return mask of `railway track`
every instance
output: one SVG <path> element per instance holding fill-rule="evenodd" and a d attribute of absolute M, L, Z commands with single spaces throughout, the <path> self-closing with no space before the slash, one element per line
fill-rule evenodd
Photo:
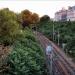
<path fill-rule="evenodd" d="M 58 56 L 59 61 L 62 63 L 66 70 L 68 74 L 66 75 L 75 75 L 73 69 L 70 65 L 71 64 L 67 64 L 69 63 L 59 54 L 59 56 L 57 52 L 56 52 Z"/>
<path fill-rule="evenodd" d="M 45 49 L 46 49 L 46 45 L 51 45 L 53 47 L 53 53 L 54 55 L 57 55 L 57 59 L 56 60 L 53 60 L 53 64 L 52 64 L 54 67 L 53 67 L 54 69 L 53 70 L 56 70 L 52 72 L 56 72 L 56 73 L 53 73 L 53 75 L 75 75 L 75 64 L 68 60 L 68 57 L 62 52 L 60 48 L 57 46 L 53 42 L 48 39 L 40 33 L 38 32 L 36 32 L 37 34 L 36 34 L 37 37 L 36 37 L 40 43 L 44 50 L 44 52 L 46 56 L 46 52 Z M 48 64 L 48 68 L 50 70 L 50 65 L 48 64 L 48 61 L 47 64 Z M 47 58 L 47 56 L 46 57 Z M 46 60 L 47 61 L 47 60 Z"/>

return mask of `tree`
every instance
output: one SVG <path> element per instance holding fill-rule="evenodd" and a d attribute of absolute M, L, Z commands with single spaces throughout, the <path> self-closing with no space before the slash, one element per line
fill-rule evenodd
<path fill-rule="evenodd" d="M 50 21 L 50 17 L 47 15 L 45 15 L 41 17 L 40 20 L 40 21 L 44 21 L 42 22 L 46 21 Z"/>
<path fill-rule="evenodd" d="M 38 22 L 39 22 L 39 15 L 35 13 L 33 13 L 32 16 L 32 23 L 34 24 Z"/>
<path fill-rule="evenodd" d="M 32 14 L 29 10 L 25 10 L 21 12 L 22 25 L 25 29 L 25 26 L 29 26 L 30 22 L 31 24 L 32 19 L 31 18 Z"/>
<path fill-rule="evenodd" d="M 27 10 L 23 10 L 20 15 L 20 20 L 22 24 L 22 25 L 24 29 L 27 25 L 28 27 L 32 24 L 34 24 L 38 22 L 39 20 L 39 15 L 35 13 L 30 12 L 32 11 Z"/>
<path fill-rule="evenodd" d="M 9 44 L 14 42 L 13 41 L 18 33 L 19 31 L 19 25 L 17 21 L 17 17 L 15 13 L 11 11 L 7 8 L 3 9 L 1 9 L 0 12 L 0 42 L 5 44 Z"/>

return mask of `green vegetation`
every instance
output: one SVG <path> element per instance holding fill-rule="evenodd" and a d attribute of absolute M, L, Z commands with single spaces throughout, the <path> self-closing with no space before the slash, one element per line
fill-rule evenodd
<path fill-rule="evenodd" d="M 7 8 L 4 9 L 1 9 L 0 12 L 0 43 L 2 43 L 6 45 L 12 44 L 14 41 L 16 37 L 19 32 L 19 27 L 20 29 L 19 24 L 17 21 L 17 17 L 15 13 L 11 11 Z"/>
<path fill-rule="evenodd" d="M 5 45 L 2 47 L 10 46 L 12 50 L 10 50 L 9 55 L 5 57 L 8 60 L 4 61 L 7 63 L 1 66 L 3 67 L 0 66 L 0 74 L 3 75 L 43 75 L 47 72 L 44 70 L 46 70 L 44 66 L 45 62 L 44 64 L 45 61 L 44 60 L 43 50 L 40 46 L 36 39 L 35 38 L 35 37 L 31 29 L 28 28 L 29 25 L 26 27 L 22 29 L 22 24 L 20 20 L 19 22 L 20 18 L 19 16 L 21 15 L 18 15 L 11 11 L 7 8 L 3 9 L 1 9 L 0 12 L 0 44 Z M 36 15 L 38 14 L 33 14 L 37 17 Z M 26 22 L 27 21 L 23 22 L 26 23 Z M 34 16 L 33 18 L 35 18 Z"/>
<path fill-rule="evenodd" d="M 51 40 L 53 41 L 53 24 L 54 26 L 54 32 L 55 30 L 54 38 L 55 36 L 54 42 L 57 43 L 58 39 L 58 29 L 60 34 L 60 35 L 59 39 L 60 37 L 60 45 L 62 48 L 62 44 L 65 43 L 66 45 L 64 50 L 66 53 L 66 49 L 67 51 L 70 56 L 75 57 L 75 33 L 74 35 L 75 31 L 75 22 L 53 22 L 48 15 L 44 15 L 43 17 L 39 18 L 38 14 L 30 12 L 29 10 L 25 10 L 18 14 L 15 13 L 11 11 L 7 8 L 3 9 L 1 9 L 0 12 L 0 42 L 1 46 L 4 45 L 3 47 L 5 47 L 4 49 L 9 47 L 10 49 L 10 46 L 12 50 L 10 50 L 10 52 L 7 51 L 9 55 L 5 57 L 6 61 L 5 60 L 6 64 L 1 66 L 3 67 L 1 68 L 0 69 L 0 74 L 3 75 L 46 75 L 47 72 L 46 71 L 45 62 L 43 53 L 43 49 L 41 48 L 39 44 L 35 38 L 35 37 L 31 29 L 29 28 L 34 28 L 32 29 L 36 30 L 36 27 L 38 31 L 42 33 L 46 36 Z"/>
<path fill-rule="evenodd" d="M 68 54 L 73 57 L 75 57 L 75 44 L 74 46 L 75 42 L 75 22 L 69 22 L 71 21 L 65 22 L 53 22 L 52 20 L 48 20 L 50 19 L 48 18 L 47 17 L 45 21 L 41 21 L 40 19 L 40 23 L 39 21 L 38 26 L 37 28 L 39 29 L 37 30 L 41 32 L 50 39 L 53 40 L 53 25 L 54 23 L 55 36 L 54 34 L 55 39 L 54 42 L 57 43 L 58 39 L 58 31 L 59 29 L 60 37 L 60 45 L 62 48 L 62 44 L 65 43 L 66 45 L 64 51 L 66 52 L 67 49 Z M 44 19 L 44 18 L 43 17 L 43 19 Z"/>
<path fill-rule="evenodd" d="M 44 17 L 46 16 L 43 17 L 42 18 L 41 16 L 40 21 L 37 26 L 39 32 L 43 32 L 42 33 L 49 38 L 50 37 L 51 39 L 52 35 L 52 31 L 53 33 L 52 28 L 53 23 L 50 19 L 49 17 L 48 19 L 47 15 L 45 19 Z"/>
<path fill-rule="evenodd" d="M 38 44 L 34 36 L 30 30 L 26 29 L 22 32 L 25 34 L 16 40 L 13 46 L 13 49 L 9 56 L 8 63 L 9 66 L 10 64 L 9 69 L 7 72 L 7 75 L 9 74 L 10 75 L 43 75 L 45 71 L 43 68 L 44 68 L 44 61 L 43 54 L 41 53 L 43 53 L 41 48 Z"/>

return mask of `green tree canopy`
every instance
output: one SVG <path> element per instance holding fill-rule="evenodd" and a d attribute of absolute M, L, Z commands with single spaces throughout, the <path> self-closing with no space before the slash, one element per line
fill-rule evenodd
<path fill-rule="evenodd" d="M 12 43 L 12 42 L 15 38 L 19 31 L 19 25 L 17 21 L 17 17 L 15 13 L 11 11 L 7 8 L 3 8 L 5 9 L 1 9 L 0 12 L 0 42 L 3 43 L 9 43 L 7 44 L 11 43 Z"/>
<path fill-rule="evenodd" d="M 44 21 L 42 22 L 46 21 L 50 21 L 50 17 L 47 15 L 45 15 L 41 17 L 40 20 L 40 21 Z"/>

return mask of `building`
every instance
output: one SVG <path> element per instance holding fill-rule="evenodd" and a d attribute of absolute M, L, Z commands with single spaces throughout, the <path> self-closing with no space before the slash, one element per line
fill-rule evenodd
<path fill-rule="evenodd" d="M 71 7 L 69 7 L 67 11 L 67 21 L 71 20 L 69 21 L 75 21 L 75 6 Z"/>
<path fill-rule="evenodd" d="M 63 8 L 61 8 L 63 9 L 55 13 L 55 21 L 67 21 L 67 10 Z"/>
<path fill-rule="evenodd" d="M 61 19 L 61 13 L 60 12 L 56 12 L 55 15 L 55 21 L 60 21 Z"/>
<path fill-rule="evenodd" d="M 55 13 L 55 21 L 70 21 L 68 20 L 73 21 L 75 21 L 75 6 L 71 6 L 73 7 L 68 7 L 68 10 L 67 10 L 63 8 L 61 9 L 63 10 L 59 10 L 59 11 Z"/>

